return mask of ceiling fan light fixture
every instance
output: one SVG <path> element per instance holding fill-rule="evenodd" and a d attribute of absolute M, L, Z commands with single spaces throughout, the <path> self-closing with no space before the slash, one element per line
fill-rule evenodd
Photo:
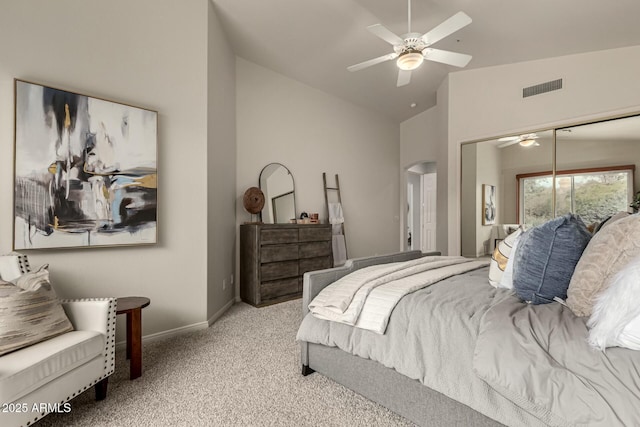
<path fill-rule="evenodd" d="M 413 50 L 409 50 L 399 56 L 396 62 L 399 69 L 406 71 L 410 71 L 415 69 L 419 67 L 422 63 L 424 59 L 423 55 L 418 51 Z"/>
<path fill-rule="evenodd" d="M 524 147 L 529 147 L 535 144 L 535 139 L 529 138 L 528 138 L 519 142 L 520 145 Z"/>

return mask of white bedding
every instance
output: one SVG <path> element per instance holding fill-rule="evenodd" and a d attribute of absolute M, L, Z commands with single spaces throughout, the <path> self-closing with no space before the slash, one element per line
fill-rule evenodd
<path fill-rule="evenodd" d="M 378 265 L 358 270 L 342 278 L 323 289 L 309 305 L 310 312 L 317 318 L 338 322 L 384 334 L 391 313 L 402 297 L 446 278 L 480 268 L 489 264 L 488 260 L 481 261 L 458 257 L 429 256 L 405 262 Z"/>

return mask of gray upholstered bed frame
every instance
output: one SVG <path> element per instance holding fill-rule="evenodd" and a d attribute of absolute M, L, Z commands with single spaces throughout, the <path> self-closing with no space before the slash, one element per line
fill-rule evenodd
<path fill-rule="evenodd" d="M 501 424 L 460 403 L 413 380 L 377 362 L 352 355 L 337 348 L 304 342 L 301 342 L 302 375 L 306 375 L 317 372 L 382 405 L 421 426 L 500 426 Z M 303 316 L 307 315 L 309 302 L 325 287 L 336 280 L 351 272 L 371 265 L 410 260 L 429 255 L 439 255 L 439 252 L 427 253 L 423 254 L 419 251 L 408 251 L 394 254 L 348 260 L 344 266 L 306 273 L 303 280 Z"/>

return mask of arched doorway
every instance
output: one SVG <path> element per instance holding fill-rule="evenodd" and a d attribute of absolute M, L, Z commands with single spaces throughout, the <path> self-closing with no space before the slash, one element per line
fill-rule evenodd
<path fill-rule="evenodd" d="M 436 250 L 437 211 L 437 173 L 436 162 L 423 162 L 412 166 L 406 170 L 407 193 L 407 214 L 405 232 L 405 239 L 406 249 L 427 252 Z"/>

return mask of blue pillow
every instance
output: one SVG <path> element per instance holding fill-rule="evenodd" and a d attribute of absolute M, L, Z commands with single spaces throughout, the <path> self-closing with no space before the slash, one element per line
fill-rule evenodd
<path fill-rule="evenodd" d="M 591 237 L 590 233 L 580 217 L 573 214 L 566 214 L 531 229 L 522 234 L 516 250 L 513 268 L 513 283 L 515 292 L 521 299 L 534 304 L 551 303 L 555 297 L 566 299 L 569 284 L 576 265 L 579 260 Z"/>

